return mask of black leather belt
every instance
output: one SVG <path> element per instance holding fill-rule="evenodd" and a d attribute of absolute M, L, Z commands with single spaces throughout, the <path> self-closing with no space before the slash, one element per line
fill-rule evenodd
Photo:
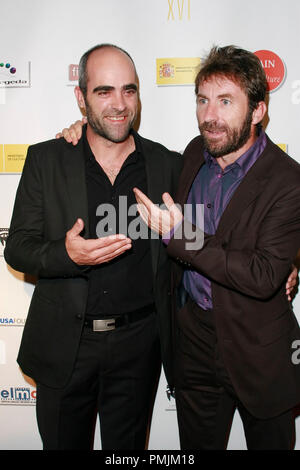
<path fill-rule="evenodd" d="M 151 313 L 155 311 L 155 303 L 141 308 L 113 318 L 99 319 L 85 319 L 84 326 L 91 328 L 95 331 L 106 331 L 113 330 L 119 327 L 135 322 L 144 318 Z"/>

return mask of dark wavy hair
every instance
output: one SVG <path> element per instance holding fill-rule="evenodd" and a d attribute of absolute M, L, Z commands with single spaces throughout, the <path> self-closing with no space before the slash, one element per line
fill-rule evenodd
<path fill-rule="evenodd" d="M 254 54 L 248 51 L 232 45 L 224 47 L 213 47 L 208 55 L 203 62 L 195 80 L 195 91 L 197 95 L 199 84 L 214 76 L 225 77 L 237 83 L 244 91 L 248 97 L 250 110 L 254 110 L 260 101 L 265 101 L 267 89 L 267 82 L 264 70 L 258 57 Z"/>

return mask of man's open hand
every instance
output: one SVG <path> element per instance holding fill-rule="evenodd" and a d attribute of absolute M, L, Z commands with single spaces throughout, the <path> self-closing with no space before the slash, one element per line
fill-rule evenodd
<path fill-rule="evenodd" d="M 160 235 L 164 235 L 171 231 L 176 224 L 180 222 L 183 218 L 181 211 L 176 205 L 173 200 L 171 196 L 167 193 L 162 194 L 162 199 L 166 207 L 166 210 L 162 210 L 156 205 L 143 193 L 139 189 L 135 188 L 133 189 L 137 202 L 137 207 L 141 217 L 144 221 L 150 228 L 152 230 L 160 234 Z"/>
<path fill-rule="evenodd" d="M 131 240 L 126 237 L 122 234 L 113 235 L 96 239 L 84 239 L 80 234 L 84 227 L 84 223 L 82 219 L 78 219 L 70 230 L 67 232 L 65 242 L 67 252 L 69 256 L 76 264 L 88 266 L 93 265 L 97 265 L 102 263 L 106 263 L 119 256 L 131 248 Z"/>

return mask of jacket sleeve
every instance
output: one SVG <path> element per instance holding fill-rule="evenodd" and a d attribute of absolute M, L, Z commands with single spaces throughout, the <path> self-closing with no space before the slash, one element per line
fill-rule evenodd
<path fill-rule="evenodd" d="M 255 247 L 247 247 L 247 233 L 243 239 L 234 239 L 234 231 L 227 243 L 219 239 L 217 235 L 212 236 L 205 234 L 200 230 L 185 221 L 183 231 L 180 226 L 180 234 L 175 233 L 168 246 L 167 250 L 169 255 L 185 268 L 193 269 L 215 282 L 246 295 L 262 299 L 270 298 L 284 283 L 288 275 L 300 245 L 300 186 L 286 189 L 284 197 L 278 198 L 258 229 Z M 184 235 L 194 232 L 198 240 L 203 240 L 203 247 L 196 249 L 187 249 L 188 245 L 192 241 Z"/>
<path fill-rule="evenodd" d="M 43 175 L 40 168 L 41 162 L 39 155 L 34 146 L 29 147 L 23 170 L 19 185 L 17 191 L 9 233 L 4 253 L 5 259 L 9 265 L 18 271 L 23 272 L 39 277 L 70 277 L 82 274 L 81 267 L 77 266 L 68 256 L 65 246 L 65 237 L 55 240 L 47 240 L 45 236 L 44 223 L 45 225 L 44 202 L 47 195 L 43 187 Z"/>

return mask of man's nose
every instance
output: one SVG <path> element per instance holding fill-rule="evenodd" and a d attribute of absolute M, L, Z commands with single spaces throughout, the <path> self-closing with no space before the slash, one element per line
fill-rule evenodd
<path fill-rule="evenodd" d="M 119 111 L 123 111 L 126 107 L 126 102 L 123 93 L 119 92 L 114 94 L 112 105 L 113 107 L 113 108 Z"/>
<path fill-rule="evenodd" d="M 203 120 L 207 122 L 216 121 L 218 121 L 218 117 L 219 118 L 217 106 L 213 103 L 208 103 L 205 109 L 203 117 Z"/>

